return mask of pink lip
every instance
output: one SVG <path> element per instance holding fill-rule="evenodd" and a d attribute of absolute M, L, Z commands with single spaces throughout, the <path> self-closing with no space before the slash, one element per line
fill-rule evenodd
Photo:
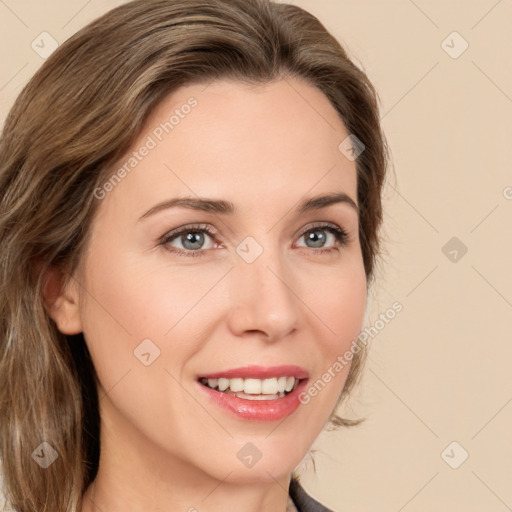
<path fill-rule="evenodd" d="M 199 388 L 199 392 L 204 394 L 216 405 L 238 418 L 246 420 L 259 421 L 276 421 L 281 420 L 294 412 L 301 404 L 299 397 L 300 393 L 304 390 L 309 380 L 308 378 L 301 379 L 296 388 L 282 398 L 271 400 L 249 400 L 241 398 L 212 389 L 198 381 L 196 383 Z M 283 366 L 278 368 L 292 368 Z M 218 373 L 212 375 L 222 375 Z M 256 375 L 252 372 L 251 376 Z M 236 372 L 241 371 L 238 368 Z"/>
<path fill-rule="evenodd" d="M 234 378 L 254 378 L 261 379 L 286 376 L 288 377 L 292 376 L 298 379 L 305 379 L 309 377 L 309 373 L 304 368 L 294 365 L 286 365 L 267 367 L 252 365 L 248 366 L 222 371 L 201 375 L 197 378 L 220 378 L 224 377 L 229 379 Z"/>

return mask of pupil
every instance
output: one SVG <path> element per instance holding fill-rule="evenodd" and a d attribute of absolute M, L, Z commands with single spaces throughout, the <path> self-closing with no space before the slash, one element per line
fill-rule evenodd
<path fill-rule="evenodd" d="M 323 242 L 325 242 L 325 234 L 322 233 L 322 231 L 318 231 L 314 232 L 309 233 L 309 240 L 316 244 L 315 247 L 321 247 Z M 317 235 L 317 233 L 320 233 L 320 236 Z"/>
<path fill-rule="evenodd" d="M 186 235 L 186 241 L 184 245 L 187 243 L 191 243 L 192 245 L 197 244 L 194 246 L 188 248 L 196 249 L 201 247 L 203 234 L 198 232 L 191 232 Z"/>

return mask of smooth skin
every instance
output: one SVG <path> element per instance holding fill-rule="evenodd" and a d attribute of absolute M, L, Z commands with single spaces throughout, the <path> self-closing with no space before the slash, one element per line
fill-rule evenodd
<path fill-rule="evenodd" d="M 198 104 L 100 201 L 89 244 L 76 274 L 61 287 L 58 273 L 52 274 L 47 297 L 50 314 L 63 334 L 83 333 L 100 381 L 101 455 L 97 477 L 85 494 L 82 512 L 200 511 L 285 512 L 290 477 L 328 421 L 343 388 L 350 366 L 346 366 L 314 398 L 281 421 L 270 422 L 241 419 L 213 404 L 198 388 L 198 375 L 249 365 L 273 366 L 291 363 L 305 368 L 315 383 L 350 346 L 361 330 L 366 304 L 366 281 L 358 232 L 358 210 L 345 201 L 299 215 L 295 210 L 300 201 L 317 195 L 344 192 L 357 204 L 356 165 L 337 148 L 348 134 L 339 116 L 323 93 L 300 79 L 288 78 L 256 86 L 230 80 L 185 86 L 167 97 L 150 115 L 132 150 L 141 148 L 155 129 L 193 96 Z M 150 209 L 165 200 L 187 196 L 232 201 L 237 211 L 230 215 L 179 208 L 164 209 L 140 219 Z M 133 353 L 145 338 L 159 348 L 161 354 L 147 367 Z M 217 231 L 214 237 L 190 228 L 192 243 L 184 235 L 162 242 L 167 232 L 196 223 Z M 250 235 L 264 251 L 250 264 L 235 249 Z M 250 441 L 263 455 L 252 468 L 244 466 L 236 453 Z M 341 245 L 328 230 L 314 225 L 331 223 L 346 231 L 349 238 Z"/>

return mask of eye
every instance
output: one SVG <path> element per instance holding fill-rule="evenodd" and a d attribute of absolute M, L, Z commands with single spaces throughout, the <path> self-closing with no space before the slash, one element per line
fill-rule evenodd
<path fill-rule="evenodd" d="M 214 240 L 218 233 L 214 231 L 207 225 L 192 225 L 183 228 L 179 228 L 168 233 L 164 237 L 161 242 L 161 244 L 167 246 L 170 251 L 185 255 L 194 257 L 203 255 L 205 253 L 199 249 L 209 249 L 203 247 L 206 235 Z M 175 241 L 178 242 L 182 245 L 178 248 L 170 243 Z"/>
<path fill-rule="evenodd" d="M 160 241 L 160 245 L 165 246 L 167 250 L 185 256 L 196 257 L 205 255 L 207 250 L 212 248 L 212 244 L 210 247 L 204 247 L 205 241 L 208 237 L 215 242 L 220 233 L 214 230 L 208 225 L 202 224 L 200 225 L 191 225 L 176 229 L 164 235 Z M 320 223 L 320 224 L 307 228 L 298 239 L 306 237 L 306 248 L 312 249 L 314 253 L 322 254 L 326 252 L 339 251 L 339 247 L 346 245 L 349 240 L 349 235 L 335 224 Z M 334 244 L 329 247 L 325 247 L 326 242 L 330 239 Z"/>
<path fill-rule="evenodd" d="M 307 247 L 314 249 L 322 249 L 314 252 L 322 253 L 339 250 L 339 247 L 345 245 L 348 241 L 348 235 L 345 231 L 334 224 L 330 224 L 323 223 L 309 228 L 302 234 L 300 238 L 305 238 L 306 240 Z M 334 242 L 334 246 L 325 248 L 326 241 L 330 238 Z"/>

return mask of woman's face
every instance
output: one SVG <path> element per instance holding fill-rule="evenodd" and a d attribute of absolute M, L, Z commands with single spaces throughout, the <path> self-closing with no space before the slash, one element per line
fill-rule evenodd
<path fill-rule="evenodd" d="M 182 87 L 155 108 L 133 148 L 112 171 L 117 177 L 96 192 L 100 204 L 81 272 L 75 276 L 79 321 L 99 378 L 102 425 L 102 461 L 117 472 L 152 472 L 157 477 L 179 469 L 179 474 L 202 475 L 231 482 L 268 481 L 290 475 L 327 422 L 343 388 L 350 366 L 334 372 L 336 360 L 348 350 L 362 327 L 366 297 L 366 282 L 358 231 L 357 192 L 355 160 L 347 158 L 338 147 L 349 135 L 327 98 L 315 88 L 294 78 L 256 87 L 228 81 Z M 200 378 L 212 377 L 210 384 L 244 389 L 255 401 L 207 388 Z M 335 194 L 346 199 L 321 206 L 300 209 L 311 198 Z M 319 391 L 305 404 L 298 400 L 299 391 L 306 392 L 320 379 Z M 294 375 L 301 384 L 286 398 L 278 398 L 284 382 L 292 386 Z M 190 204 L 168 206 L 175 198 L 190 198 Z M 278 378 L 263 383 L 264 398 L 257 393 L 263 378 Z M 339 242 L 335 229 L 347 232 Z M 192 207 L 202 199 L 204 208 Z M 331 379 L 321 377 L 330 370 Z"/>

